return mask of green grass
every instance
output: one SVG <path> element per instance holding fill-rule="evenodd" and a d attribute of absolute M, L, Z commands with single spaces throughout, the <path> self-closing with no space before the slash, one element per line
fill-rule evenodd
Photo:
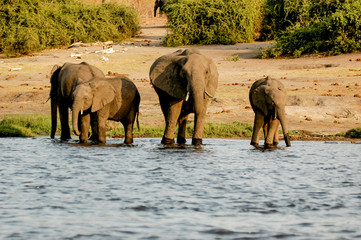
<path fill-rule="evenodd" d="M 43 114 L 11 114 L 7 115 L 4 115 L 0 123 L 0 137 L 24 137 L 45 136 L 49 136 L 51 129 L 51 116 Z M 249 138 L 252 136 L 253 124 L 237 122 L 233 122 L 231 123 L 205 123 L 203 138 Z M 162 137 L 164 132 L 164 126 L 152 126 L 140 125 L 140 129 L 135 127 L 133 131 L 134 137 Z M 357 128 L 349 130 L 345 133 L 340 133 L 335 136 L 339 136 L 349 138 L 361 138 L 361 128 Z M 107 137 L 124 137 L 124 131 L 123 127 L 118 127 L 107 132 Z M 187 126 L 186 138 L 191 138 L 193 133 L 193 123 L 189 123 Z M 288 133 L 292 136 L 300 136 L 299 132 L 291 129 Z M 58 124 L 58 136 L 60 133 L 60 124 Z M 177 132 L 176 130 L 175 135 L 176 137 Z M 69 123 L 70 127 L 71 123 Z"/>
<path fill-rule="evenodd" d="M 45 135 L 50 134 L 51 126 L 51 119 L 50 115 L 38 114 L 13 114 L 9 115 L 5 115 L 0 122 L 0 137 L 8 137 L 12 136 L 17 137 L 32 137 L 36 135 Z"/>
<path fill-rule="evenodd" d="M 206 123 L 204 129 L 204 138 L 234 138 L 247 137 L 251 137 L 252 133 L 252 124 L 236 122 L 231 123 Z M 141 126 L 139 131 L 136 127 L 133 132 L 134 137 L 162 137 L 164 132 L 164 126 L 153 127 L 151 126 Z M 124 128 L 120 127 L 107 132 L 107 136 L 112 137 L 124 137 Z M 193 124 L 187 124 L 186 137 L 192 137 L 194 129 Z M 175 136 L 177 133 L 176 129 Z"/>

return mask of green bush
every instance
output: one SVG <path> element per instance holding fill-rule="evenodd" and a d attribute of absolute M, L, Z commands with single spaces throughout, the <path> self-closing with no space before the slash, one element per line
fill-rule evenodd
<path fill-rule="evenodd" d="M 0 52 L 3 52 L 9 56 L 13 56 L 27 54 L 45 49 L 66 46 L 74 42 L 80 41 L 84 42 L 105 41 L 111 40 L 116 41 L 121 41 L 134 35 L 139 29 L 138 19 L 137 14 L 133 8 L 115 4 L 89 5 L 78 2 L 75 0 L 5 0 L 0 6 Z"/>
<path fill-rule="evenodd" d="M 361 128 L 354 128 L 356 129 L 352 129 L 346 132 L 345 137 L 352 138 L 361 138 Z"/>
<path fill-rule="evenodd" d="M 244 42 L 250 42 L 254 40 L 254 35 L 257 24 L 261 16 L 261 3 L 265 0 L 169 0 L 165 6 L 165 12 L 168 17 L 168 23 L 170 31 L 165 40 L 164 45 L 169 46 L 173 46 L 199 44 L 232 44 Z"/>
<path fill-rule="evenodd" d="M 267 0 L 266 4 L 262 32 L 262 38 L 267 39 L 275 37 L 276 45 L 266 49 L 262 52 L 262 57 L 276 57 L 280 55 L 290 55 L 295 57 L 299 57 L 303 54 L 324 53 L 328 55 L 333 55 L 352 52 L 361 49 L 361 0 L 330 0 L 326 1 L 306 0 L 295 1 L 289 0 L 278 1 L 272 0 Z"/>

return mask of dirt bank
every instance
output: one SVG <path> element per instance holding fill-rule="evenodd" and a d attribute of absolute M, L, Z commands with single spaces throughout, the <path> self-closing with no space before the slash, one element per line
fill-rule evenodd
<path fill-rule="evenodd" d="M 255 58 L 260 49 L 270 43 L 254 43 L 226 46 L 193 46 L 214 59 L 219 71 L 219 86 L 216 94 L 216 98 L 209 107 L 207 122 L 253 122 L 254 115 L 248 100 L 248 93 L 250 85 L 256 80 L 268 75 L 283 82 L 288 89 L 289 101 L 287 111 L 290 129 L 301 131 L 310 135 L 319 136 L 329 135 L 344 132 L 350 129 L 361 126 L 361 53 L 357 53 L 328 57 L 315 56 L 296 59 L 270 59 L 264 60 Z M 41 113 L 50 114 L 50 103 L 45 103 L 49 94 L 49 83 L 50 71 L 53 65 L 68 62 L 78 62 L 85 61 L 98 67 L 106 73 L 117 74 L 128 74 L 138 87 L 141 94 L 141 113 L 140 120 L 141 124 L 154 125 L 163 125 L 163 119 L 156 94 L 149 83 L 149 69 L 154 60 L 159 56 L 184 48 L 175 48 L 161 47 L 160 44 L 166 33 L 165 19 L 161 18 L 143 26 L 139 37 L 128 42 L 112 45 L 113 52 L 104 54 L 104 44 L 84 44 L 73 48 L 50 50 L 35 54 L 31 56 L 10 59 L 0 58 L 0 119 L 4 114 L 23 113 Z M 233 61 L 236 55 L 240 57 L 238 61 Z"/>

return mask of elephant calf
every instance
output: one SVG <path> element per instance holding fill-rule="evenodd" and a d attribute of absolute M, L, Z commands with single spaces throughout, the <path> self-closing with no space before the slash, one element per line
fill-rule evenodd
<path fill-rule="evenodd" d="M 77 85 L 74 91 L 73 96 L 74 101 L 72 106 L 73 116 L 73 125 L 74 133 L 80 136 L 80 142 L 84 143 L 87 142 L 89 130 L 90 122 L 95 122 L 96 129 L 96 133 L 93 132 L 92 140 L 102 143 L 106 143 L 106 122 L 108 119 L 118 121 L 123 124 L 125 131 L 125 143 L 130 145 L 133 141 L 133 127 L 135 119 L 139 116 L 139 110 L 140 96 L 136 87 L 132 81 L 125 77 L 108 79 L 104 78 L 95 78 L 88 82 Z M 79 125 L 78 121 L 79 113 L 81 116 L 81 122 Z M 137 120 L 138 126 L 139 128 L 139 123 Z M 81 129 L 79 132 L 79 126 Z"/>
<path fill-rule="evenodd" d="M 286 121 L 285 107 L 287 100 L 286 90 L 284 86 L 280 81 L 267 77 L 254 82 L 249 93 L 249 99 L 252 107 L 255 113 L 255 117 L 251 145 L 258 146 L 260 130 L 263 128 L 265 140 L 265 147 L 277 146 L 278 142 L 278 130 L 279 124 L 281 124 L 285 140 L 286 146 L 291 146 Z"/>

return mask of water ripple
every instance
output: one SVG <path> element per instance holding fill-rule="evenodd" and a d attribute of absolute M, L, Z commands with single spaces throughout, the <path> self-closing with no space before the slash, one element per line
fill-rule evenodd
<path fill-rule="evenodd" d="M 343 239 L 351 239 L 361 236 L 361 204 L 361 163 L 359 159 L 361 145 L 340 142 L 332 143 L 294 141 L 292 147 L 269 150 L 257 149 L 249 145 L 249 140 L 204 139 L 205 144 L 200 148 L 188 145 L 166 147 L 160 144 L 160 139 L 136 139 L 133 145 L 122 145 L 118 139 L 111 139 L 104 145 L 81 145 L 75 140 L 64 142 L 47 138 L 8 138 L 0 140 L 2 152 L 0 159 L 0 236 L 11 239 Z"/>

